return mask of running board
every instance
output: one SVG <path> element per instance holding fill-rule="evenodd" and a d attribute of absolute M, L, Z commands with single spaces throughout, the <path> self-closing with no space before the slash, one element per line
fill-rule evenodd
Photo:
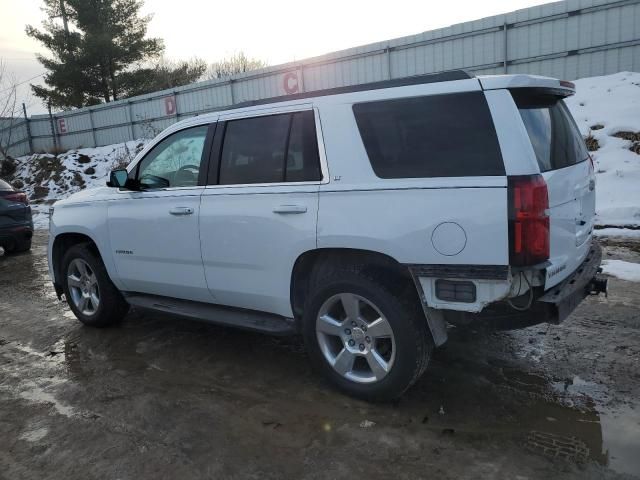
<path fill-rule="evenodd" d="M 214 324 L 239 328 L 275 335 L 290 335 L 296 333 L 295 323 L 292 319 L 269 313 L 218 305 L 146 294 L 123 292 L 124 297 L 129 304 L 135 307 L 208 322 Z"/>

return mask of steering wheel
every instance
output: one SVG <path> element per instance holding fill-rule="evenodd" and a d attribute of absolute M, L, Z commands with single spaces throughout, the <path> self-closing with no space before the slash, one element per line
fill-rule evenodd
<path fill-rule="evenodd" d="M 178 185 L 185 183 L 197 183 L 197 178 L 199 170 L 199 166 L 190 164 L 181 166 L 175 173 L 174 176 L 174 182 Z"/>
<path fill-rule="evenodd" d="M 139 180 L 142 187 L 149 188 L 165 188 L 169 187 L 170 183 L 167 179 L 162 177 L 146 173 L 141 176 Z M 145 179 L 148 182 L 144 182 Z"/>

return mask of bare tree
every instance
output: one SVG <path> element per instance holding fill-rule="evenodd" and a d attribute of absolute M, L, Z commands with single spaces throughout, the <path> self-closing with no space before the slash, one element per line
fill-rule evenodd
<path fill-rule="evenodd" d="M 9 153 L 9 148 L 12 143 L 14 130 L 17 125 L 21 122 L 19 115 L 17 97 L 17 83 L 14 77 L 7 72 L 5 63 L 0 58 L 0 176 L 7 176 L 12 175 L 15 170 L 15 163 Z"/>
<path fill-rule="evenodd" d="M 262 60 L 249 57 L 242 51 L 234 55 L 211 64 L 205 75 L 207 79 L 215 79 L 222 78 L 245 72 L 262 68 L 268 66 L 266 62 Z"/>

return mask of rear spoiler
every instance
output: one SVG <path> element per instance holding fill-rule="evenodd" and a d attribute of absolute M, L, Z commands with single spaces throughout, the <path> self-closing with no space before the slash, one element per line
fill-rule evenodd
<path fill-rule="evenodd" d="M 528 88 L 529 89 L 543 90 L 554 95 L 562 97 L 567 97 L 575 94 L 575 85 L 571 82 L 547 77 L 532 75 L 517 74 L 511 75 L 479 76 L 478 79 L 483 90 L 512 89 Z"/>

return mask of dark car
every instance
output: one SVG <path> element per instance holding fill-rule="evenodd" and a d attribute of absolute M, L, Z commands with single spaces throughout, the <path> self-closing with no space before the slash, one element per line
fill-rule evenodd
<path fill-rule="evenodd" d="M 23 192 L 16 189 L 8 183 L 0 179 L 0 246 L 9 252 L 20 252 L 30 250 L 33 233 L 33 225 L 31 209 L 27 195 Z"/>

